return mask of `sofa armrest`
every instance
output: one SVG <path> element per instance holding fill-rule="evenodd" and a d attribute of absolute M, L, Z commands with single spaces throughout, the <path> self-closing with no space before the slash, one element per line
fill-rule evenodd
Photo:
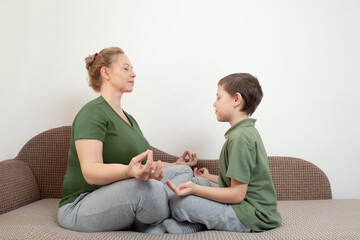
<path fill-rule="evenodd" d="M 313 164 L 305 160 L 293 157 L 273 156 L 269 156 L 269 166 L 278 200 L 317 200 L 332 199 L 332 195 L 330 183 L 325 173 L 319 168 Z"/>
<path fill-rule="evenodd" d="M 40 199 L 40 193 L 34 177 L 32 172 L 30 168 L 27 163 L 21 161 L 15 160 L 6 160 L 4 161 L 0 161 L 0 214 L 4 213 L 31 203 Z"/>

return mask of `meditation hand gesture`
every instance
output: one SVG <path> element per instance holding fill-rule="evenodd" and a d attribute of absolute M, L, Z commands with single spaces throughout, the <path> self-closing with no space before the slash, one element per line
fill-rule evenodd
<path fill-rule="evenodd" d="M 207 179 L 211 180 L 210 179 L 210 174 L 208 170 L 209 169 L 203 168 L 200 169 L 196 168 L 194 170 L 194 176 L 197 177 L 201 177 Z"/>
<path fill-rule="evenodd" d="M 164 174 L 163 170 L 161 168 L 161 161 L 157 161 L 157 163 L 153 163 L 153 153 L 151 150 L 147 150 L 147 151 L 140 154 L 134 157 L 131 161 L 128 166 L 128 172 L 130 177 L 134 177 L 141 180 L 145 181 L 149 179 L 161 180 L 163 178 Z M 147 157 L 147 161 L 145 165 L 144 166 L 141 162 L 146 159 Z"/>
<path fill-rule="evenodd" d="M 190 167 L 195 166 L 197 162 L 197 158 L 196 153 L 191 155 L 189 151 L 185 151 L 182 156 L 178 159 L 177 160 L 175 164 L 178 165 L 184 164 L 190 166 Z M 187 160 L 186 162 L 186 156 L 190 157 L 189 158 L 188 162 Z"/>
<path fill-rule="evenodd" d="M 169 179 L 165 182 L 169 188 L 178 196 L 185 196 L 190 195 L 194 193 L 194 188 L 197 185 L 190 181 L 180 184 L 177 188 Z"/>

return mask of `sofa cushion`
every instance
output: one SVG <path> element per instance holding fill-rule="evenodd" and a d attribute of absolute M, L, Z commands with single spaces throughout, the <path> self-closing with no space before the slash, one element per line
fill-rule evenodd
<path fill-rule="evenodd" d="M 28 165 L 24 162 L 16 160 L 6 160 L 1 162 L 0 167 L 0 214 L 7 212 L 25 205 L 31 203 L 40 199 L 40 195 L 38 187 L 36 183 L 32 172 Z"/>
<path fill-rule="evenodd" d="M 281 226 L 275 229 L 261 233 L 239 233 L 219 231 L 206 231 L 193 234 L 179 235 L 168 234 L 154 235 L 125 231 L 121 231 L 94 233 L 83 233 L 67 230 L 60 227 L 57 222 L 57 207 L 60 199 L 43 199 L 7 213 L 0 215 L 0 239 L 109 239 L 181 239 L 222 239 L 359 239 L 360 235 L 359 225 L 360 227 L 360 200 L 329 200 L 297 201 L 278 201 L 278 208 L 283 218 L 283 222 Z"/>

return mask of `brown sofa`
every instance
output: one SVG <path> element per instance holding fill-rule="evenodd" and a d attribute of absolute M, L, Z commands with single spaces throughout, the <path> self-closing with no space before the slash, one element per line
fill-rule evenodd
<path fill-rule="evenodd" d="M 46 131 L 29 140 L 15 159 L 0 161 L 0 239 L 156 239 L 360 239 L 360 199 L 333 200 L 330 185 L 327 177 L 318 167 L 304 160 L 290 157 L 269 157 L 270 168 L 278 198 L 278 208 L 283 218 L 283 222 L 280 227 L 263 233 L 241 233 L 218 231 L 206 231 L 193 234 L 176 235 L 170 234 L 155 235 L 126 231 L 122 231 L 91 233 L 84 233 L 71 231 L 61 228 L 57 221 L 57 211 L 58 203 L 61 197 L 62 182 L 66 169 L 70 135 L 70 126 L 66 126 Z M 217 160 L 199 160 L 198 167 L 207 167 L 211 173 L 217 173 Z M 154 148 L 155 159 L 171 162 L 177 158 Z"/>

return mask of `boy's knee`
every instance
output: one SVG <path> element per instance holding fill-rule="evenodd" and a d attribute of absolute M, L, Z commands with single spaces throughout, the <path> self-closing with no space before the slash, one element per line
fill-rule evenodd
<path fill-rule="evenodd" d="M 204 178 L 198 177 L 194 177 L 190 179 L 192 180 L 191 181 L 196 184 L 198 185 L 212 187 L 212 186 L 209 180 L 208 180 Z"/>
<path fill-rule="evenodd" d="M 197 210 L 192 208 L 195 206 L 191 203 L 193 202 L 195 197 L 191 195 L 184 197 L 175 196 L 170 199 L 169 203 L 171 212 L 173 217 L 178 220 L 181 221 L 189 221 L 189 214 L 190 214 Z"/>

